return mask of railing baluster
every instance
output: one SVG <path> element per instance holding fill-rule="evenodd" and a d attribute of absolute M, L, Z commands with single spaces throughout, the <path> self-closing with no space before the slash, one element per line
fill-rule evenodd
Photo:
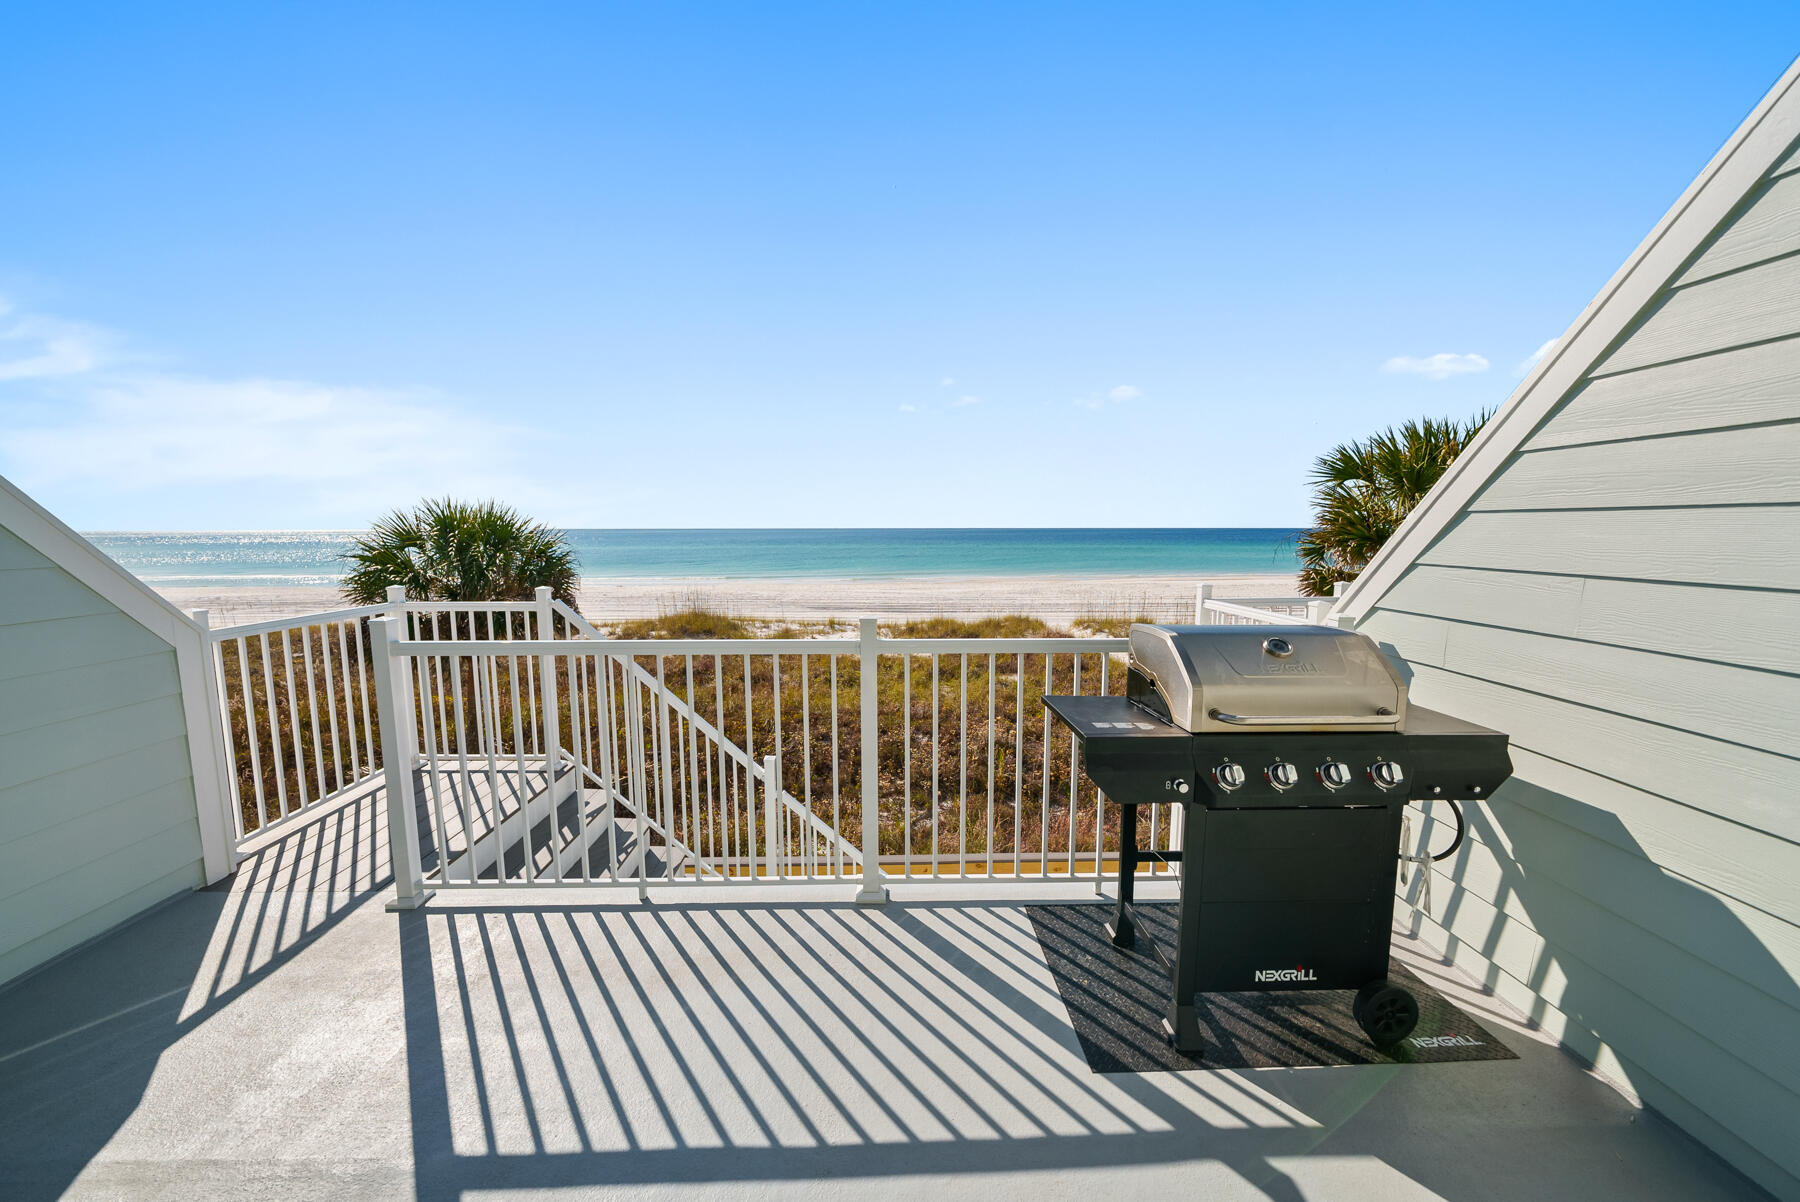
<path fill-rule="evenodd" d="M 430 695 L 434 680 L 441 682 L 441 675 L 431 671 L 415 671 L 417 680 L 427 693 L 422 707 L 426 729 L 424 743 L 427 754 L 429 788 L 428 805 L 436 842 L 437 871 L 436 878 L 439 885 L 448 885 L 448 872 L 449 848 L 443 814 L 443 795 L 437 732 L 432 722 Z M 415 667 L 423 667 L 427 658 L 436 669 L 439 656 L 434 651 L 415 660 Z"/>
<path fill-rule="evenodd" d="M 693 865 L 693 875 L 697 884 L 702 878 L 702 834 L 700 810 L 702 797 L 700 786 L 700 761 L 699 744 L 701 736 L 697 723 L 690 721 L 687 748 L 689 792 L 688 842 Z M 690 709 L 697 714 L 693 654 L 685 654 L 685 699 Z"/>
<path fill-rule="evenodd" d="M 1096 813 L 1095 820 L 1096 838 L 1095 861 L 1095 893 L 1100 894 L 1104 872 L 1103 865 L 1104 821 L 1104 795 L 1096 785 L 1094 792 Z M 1100 657 L 1100 676 L 1099 693 L 1104 696 L 1108 693 L 1108 672 L 1110 656 L 1103 653 Z"/>
<path fill-rule="evenodd" d="M 465 707 L 462 669 L 464 657 L 452 654 L 448 665 L 454 688 L 452 709 L 456 725 L 455 735 L 460 783 L 457 791 L 465 848 L 464 857 L 468 872 L 468 884 L 477 884 L 476 860 L 478 832 L 476 828 L 476 817 L 483 812 L 477 805 L 474 784 L 469 765 L 467 741 L 467 717 Z"/>
<path fill-rule="evenodd" d="M 584 883 L 591 883 L 592 840 L 587 817 L 586 786 L 585 776 L 590 760 L 587 728 L 588 698 L 586 683 L 586 656 L 571 653 L 566 657 L 572 749 L 577 761 L 572 771 L 580 853 L 581 878 Z M 580 683 L 578 692 L 578 671 Z"/>
<path fill-rule="evenodd" d="M 1015 747 L 1013 761 L 1014 791 L 1013 816 L 1013 880 L 1020 877 L 1023 832 L 1022 792 L 1023 784 L 1023 764 L 1025 716 L 1024 688 L 1027 656 L 1021 651 L 1015 655 L 1016 698 L 1014 720 Z"/>
<path fill-rule="evenodd" d="M 602 687 L 596 692 L 595 703 L 600 712 L 597 716 L 604 729 L 604 738 L 600 750 L 604 815 L 608 853 L 607 868 L 609 880 L 618 882 L 617 805 L 616 711 L 613 702 L 612 679 L 612 661 L 610 657 L 598 656 L 594 659 L 596 671 L 601 677 Z"/>
<path fill-rule="evenodd" d="M 444 656 L 435 656 L 434 661 L 434 670 L 438 695 L 438 715 L 440 726 L 440 737 L 443 741 L 443 753 L 447 756 L 450 750 L 449 732 L 446 718 L 443 677 L 444 671 Z M 430 612 L 432 627 L 432 642 L 441 641 L 441 611 L 433 608 Z"/>
<path fill-rule="evenodd" d="M 672 881 L 674 876 L 674 788 L 675 762 L 672 757 L 671 726 L 674 715 L 664 696 L 658 695 L 657 712 L 661 726 L 659 746 L 661 786 L 659 793 L 661 804 L 661 821 L 664 832 L 664 866 L 666 879 Z M 656 659 L 656 679 L 659 686 L 666 685 L 664 656 L 658 655 Z"/>
<path fill-rule="evenodd" d="M 959 670 L 959 702 L 958 723 L 959 745 L 959 776 L 958 861 L 958 878 L 967 877 L 968 823 L 967 805 L 968 795 L 968 655 L 964 653 L 960 655 Z"/>
<path fill-rule="evenodd" d="M 810 739 L 811 725 L 809 684 L 810 678 L 810 657 L 802 652 L 800 659 L 801 698 L 802 714 L 803 803 L 808 816 L 813 814 L 812 780 L 814 765 Z M 816 859 L 809 854 L 803 860 L 804 871 L 810 877 L 816 873 Z M 810 823 L 806 823 L 802 829 L 810 830 Z M 811 840 L 807 843 L 810 851 Z"/>
<path fill-rule="evenodd" d="M 731 832 L 728 816 L 726 770 L 726 755 L 723 737 L 718 742 L 717 767 L 713 781 L 717 793 L 714 808 L 720 839 L 715 848 L 727 877 L 731 871 Z M 715 689 L 715 714 L 714 729 L 722 733 L 725 729 L 722 657 L 716 653 L 712 658 Z"/>
<path fill-rule="evenodd" d="M 939 821 L 940 805 L 939 784 L 941 771 L 940 710 L 941 706 L 940 655 L 934 652 L 931 656 L 932 668 L 931 690 L 932 710 L 932 733 L 930 853 L 931 876 L 935 879 L 940 875 L 940 847 Z"/>
<path fill-rule="evenodd" d="M 338 717 L 337 692 L 332 666 L 331 624 L 327 623 L 320 626 L 321 648 L 321 661 L 325 682 L 331 743 L 331 757 L 334 783 L 332 791 L 334 795 L 345 787 L 342 750 Z"/>
<path fill-rule="evenodd" d="M 1075 739 L 1071 736 L 1069 740 L 1069 808 L 1067 849 L 1068 859 L 1068 874 L 1072 880 L 1076 875 L 1078 784 L 1077 749 Z M 1082 693 L 1081 654 L 1076 652 L 1073 656 L 1073 694 L 1079 697 Z"/>
<path fill-rule="evenodd" d="M 285 784 L 285 768 L 278 726 L 278 711 L 271 664 L 272 660 L 269 644 L 269 634 L 265 633 L 260 638 L 264 671 L 265 697 L 269 714 L 269 724 L 272 748 L 271 765 L 275 769 L 279 810 L 278 817 L 286 817 L 289 812 Z"/>
<path fill-rule="evenodd" d="M 533 821 L 528 801 L 530 796 L 526 763 L 526 743 L 522 726 L 524 711 L 521 703 L 519 675 L 521 657 L 508 655 L 506 661 L 511 710 L 511 726 L 514 754 L 519 782 L 518 800 L 521 826 L 520 837 L 523 853 L 522 877 L 528 885 L 536 881 L 535 851 L 532 840 Z M 544 797 L 550 804 L 554 820 L 554 781 L 546 774 Z M 510 642 L 510 618 L 507 623 Z"/>
<path fill-rule="evenodd" d="M 987 727 L 988 738 L 986 779 L 987 787 L 987 825 L 985 850 L 987 865 L 987 874 L 991 879 L 995 874 L 994 863 L 995 817 L 995 766 L 996 756 L 995 733 L 996 705 L 996 657 L 991 651 L 988 656 L 988 704 Z"/>
<path fill-rule="evenodd" d="M 843 876 L 841 804 L 839 729 L 838 656 L 835 652 L 829 656 L 832 717 L 831 727 L 832 731 L 831 747 L 832 759 L 832 827 L 835 838 L 834 845 L 833 872 L 838 878 Z"/>
<path fill-rule="evenodd" d="M 326 795 L 323 750 L 320 734 L 320 729 L 311 645 L 311 627 L 304 625 L 299 627 L 304 655 L 304 667 L 307 684 L 307 697 L 313 746 L 314 765 L 316 774 L 315 781 L 320 800 Z"/>
<path fill-rule="evenodd" d="M 261 829 L 269 820 L 266 805 L 257 734 L 257 719 L 255 703 L 248 667 L 246 639 L 239 637 L 236 641 L 240 683 L 244 708 L 245 729 L 248 736 L 252 774 L 257 812 L 257 829 Z"/>
<path fill-rule="evenodd" d="M 912 715 L 912 655 L 902 655 L 903 770 L 902 848 L 904 880 L 912 877 L 912 833 L 911 810 L 912 792 L 911 769 Z"/>
<path fill-rule="evenodd" d="M 369 675 L 368 652 L 361 640 L 362 625 L 359 621 L 357 628 L 358 632 L 357 647 L 357 671 L 360 693 L 361 713 L 366 754 L 365 763 L 371 776 L 378 767 L 373 743 L 377 733 L 375 725 L 371 720 L 369 698 Z"/>
<path fill-rule="evenodd" d="M 1050 874 L 1049 845 L 1049 804 L 1050 782 L 1049 760 L 1052 731 L 1050 714 L 1047 706 L 1041 706 L 1043 714 L 1043 737 L 1040 768 L 1042 791 L 1040 816 L 1042 829 L 1040 847 L 1041 875 L 1047 878 Z M 1045 675 L 1043 695 L 1051 695 L 1053 691 L 1053 667 L 1054 653 L 1046 651 L 1045 656 Z"/>
<path fill-rule="evenodd" d="M 288 629 L 283 629 L 281 633 L 283 662 L 288 712 L 288 724 L 291 737 L 299 800 L 297 808 L 303 808 L 308 804 L 307 783 L 304 772 L 304 749 L 302 745 L 298 699 L 294 685 L 292 652 Z"/>

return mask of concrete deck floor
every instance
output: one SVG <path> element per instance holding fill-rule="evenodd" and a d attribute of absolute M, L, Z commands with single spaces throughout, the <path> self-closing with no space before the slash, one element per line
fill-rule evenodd
<path fill-rule="evenodd" d="M 1738 1199 L 1764 1195 L 1682 1133 L 1630 1104 L 1423 948 L 1402 940 L 1398 955 L 1509 1041 L 1520 1060 L 1420 1066 L 1104 1075 L 1089 1072 L 1021 906 L 1058 891 L 1043 887 L 902 888 L 884 909 L 850 906 L 844 889 L 721 894 L 539 891 L 496 899 L 443 895 L 418 913 L 387 914 L 379 796 L 370 791 L 272 838 L 227 887 L 188 895 L 0 993 L 0 1197 L 347 1198 L 592 1195 L 667 1198 L 857 1197 L 1324 1199 Z"/>

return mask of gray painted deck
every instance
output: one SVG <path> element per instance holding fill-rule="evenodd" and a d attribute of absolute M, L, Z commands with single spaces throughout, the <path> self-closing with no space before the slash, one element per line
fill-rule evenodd
<path fill-rule="evenodd" d="M 229 884 L 186 896 L 0 994 L 0 1195 L 10 1198 L 456 1197 L 480 1189 L 520 1196 L 788 1197 L 1085 1198 L 1096 1196 L 1263 1198 L 1745 1199 L 1760 1192 L 1685 1135 L 1629 1103 L 1420 945 L 1405 941 L 1399 955 L 1509 1040 L 1522 1059 L 1450 1065 L 1100 1076 L 1089 1072 L 1021 905 L 1055 887 L 898 888 L 893 905 L 861 910 L 833 891 L 661 892 L 647 905 L 613 891 L 520 891 L 387 914 L 382 795 L 370 788 L 272 835 Z"/>

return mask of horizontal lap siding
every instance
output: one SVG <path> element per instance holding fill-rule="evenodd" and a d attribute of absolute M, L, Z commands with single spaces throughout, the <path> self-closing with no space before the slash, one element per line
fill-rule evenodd
<path fill-rule="evenodd" d="M 1571 401 L 1553 413 L 1531 437 L 1528 446 L 1535 451 L 1564 445 L 1643 438 L 1659 435 L 1794 420 L 1800 388 L 1800 338 L 1731 350 L 1708 358 L 1666 364 L 1631 373 L 1592 380 L 1581 387 Z"/>
<path fill-rule="evenodd" d="M 1471 503 L 1472 510 L 1547 509 L 1575 510 L 1650 507 L 1674 509 L 1718 505 L 1780 505 L 1793 499 L 1800 456 L 1800 421 L 1621 442 L 1527 451 Z M 1730 474 L 1695 473 L 1692 464 L 1728 462 L 1735 466 Z M 1791 514 L 1800 533 L 1800 508 Z M 1787 344 L 1800 357 L 1800 344 Z"/>
<path fill-rule="evenodd" d="M 200 841 L 179 679 L 174 649 L 5 529 L 0 527 L 0 831 L 0 982 L 9 979 L 169 895 L 201 884 Z"/>
<path fill-rule="evenodd" d="M 1800 534 L 1800 505 L 1677 510 L 1649 509 L 1464 513 L 1420 558 L 1420 562 L 1452 566 L 1790 591 L 1800 590 L 1800 556 L 1793 551 Z"/>
<path fill-rule="evenodd" d="M 1517 774 L 1487 805 L 1472 806 L 1469 838 L 1458 855 L 1437 866 L 1430 918 L 1457 956 L 1514 1001 L 1779 1194 L 1800 1199 L 1800 1145 L 1791 1137 L 1800 1102 L 1800 444 L 1800 170 L 1774 172 L 1626 335 L 1395 582 L 1357 626 L 1408 663 L 1416 701 L 1508 732 Z"/>

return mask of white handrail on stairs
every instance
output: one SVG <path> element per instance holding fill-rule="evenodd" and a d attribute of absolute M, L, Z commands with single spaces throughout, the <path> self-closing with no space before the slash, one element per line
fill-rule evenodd
<path fill-rule="evenodd" d="M 698 713 L 690 703 L 671 690 L 660 680 L 629 656 L 617 657 L 632 675 L 632 679 L 650 690 L 662 703 L 666 704 L 748 773 L 752 779 L 766 783 L 764 767 Z M 812 812 L 801 800 L 783 787 L 779 795 L 784 807 L 807 823 L 807 829 L 823 839 L 860 871 L 862 860 L 861 849 Z M 574 610 L 561 601 L 554 601 L 553 608 L 564 617 L 570 628 L 579 631 L 586 641 L 606 642 L 606 636 Z"/>

